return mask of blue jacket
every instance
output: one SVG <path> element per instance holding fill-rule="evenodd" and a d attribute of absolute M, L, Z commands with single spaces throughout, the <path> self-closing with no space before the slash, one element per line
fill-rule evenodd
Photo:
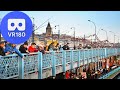
<path fill-rule="evenodd" d="M 17 54 L 22 58 L 23 56 L 18 49 L 15 48 L 17 47 L 13 47 L 8 44 L 5 46 L 4 52 L 7 53 L 5 52 L 10 52 L 10 54 L 16 53 Z"/>

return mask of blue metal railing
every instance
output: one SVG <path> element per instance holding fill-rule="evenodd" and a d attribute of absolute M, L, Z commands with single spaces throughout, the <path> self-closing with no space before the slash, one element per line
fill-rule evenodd
<path fill-rule="evenodd" d="M 100 79 L 106 79 L 115 73 L 119 71 L 120 71 L 120 67 L 117 68 L 104 75 L 99 78 Z"/>
<path fill-rule="evenodd" d="M 41 52 L 28 54 L 23 54 L 24 56 L 24 60 L 23 60 L 18 56 L 16 54 L 5 56 L 4 57 L 0 56 L 0 79 L 8 79 L 12 78 L 17 77 L 20 79 L 24 79 L 24 75 L 27 74 L 31 73 L 38 72 L 38 79 L 40 79 L 44 78 L 43 75 L 43 70 L 52 69 L 52 76 L 56 76 L 56 67 L 61 66 L 62 70 L 62 72 L 64 72 L 68 69 L 66 68 L 68 65 L 69 69 L 72 69 L 91 62 L 96 62 L 100 59 L 106 58 L 110 56 L 117 55 L 119 55 L 120 53 L 120 48 L 100 48 L 98 49 L 89 49 L 73 50 L 63 51 L 65 50 L 57 51 L 51 51 L 47 53 L 42 55 L 42 53 Z M 78 66 L 74 66 L 75 62 L 77 65 Z"/>

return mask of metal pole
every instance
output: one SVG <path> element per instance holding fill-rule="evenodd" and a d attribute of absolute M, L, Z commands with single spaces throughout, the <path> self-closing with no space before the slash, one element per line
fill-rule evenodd
<path fill-rule="evenodd" d="M 96 37 L 96 26 L 94 22 L 90 20 L 88 20 L 88 21 L 93 23 L 95 27 L 95 44 L 96 42 L 97 44 Z M 96 44 L 95 45 L 96 48 Z"/>
<path fill-rule="evenodd" d="M 71 29 L 74 29 L 74 50 L 75 48 L 75 27 L 71 27 Z"/>
<path fill-rule="evenodd" d="M 118 48 L 119 46 L 119 36 L 118 38 Z"/>
<path fill-rule="evenodd" d="M 60 28 L 58 31 L 58 44 L 60 41 Z"/>
<path fill-rule="evenodd" d="M 83 43 L 83 47 L 85 47 L 85 36 L 84 34 Z"/>
<path fill-rule="evenodd" d="M 106 33 L 106 39 L 108 43 L 108 38 L 107 31 L 103 29 L 100 30 L 107 32 Z"/>
<path fill-rule="evenodd" d="M 32 43 L 34 43 L 34 25 L 33 23 L 33 27 L 32 38 Z"/>
<path fill-rule="evenodd" d="M 33 26 L 32 37 L 32 43 L 34 43 L 34 28 L 35 26 L 34 21 L 34 17 L 30 17 L 33 19 Z"/>
<path fill-rule="evenodd" d="M 115 33 L 114 35 L 114 48 L 115 46 Z"/>
<path fill-rule="evenodd" d="M 0 42 L 2 38 L 1 35 L 1 31 L 0 33 Z M 1 17 L 0 19 L 0 25 L 1 23 Z"/>
<path fill-rule="evenodd" d="M 114 32 L 110 31 L 108 31 L 114 34 L 114 48 L 115 46 L 115 36 L 116 36 Z"/>
<path fill-rule="evenodd" d="M 74 30 L 74 51 L 75 49 L 75 28 Z"/>
<path fill-rule="evenodd" d="M 58 26 L 59 27 L 58 32 L 58 42 L 59 44 L 60 34 L 60 26 L 58 25 L 56 25 L 55 28 Z"/>
<path fill-rule="evenodd" d="M 52 32 L 52 44 L 53 42 L 53 30 Z"/>
<path fill-rule="evenodd" d="M 107 32 L 106 33 L 106 39 L 108 42 L 108 38 L 107 31 L 103 29 L 100 30 Z"/>

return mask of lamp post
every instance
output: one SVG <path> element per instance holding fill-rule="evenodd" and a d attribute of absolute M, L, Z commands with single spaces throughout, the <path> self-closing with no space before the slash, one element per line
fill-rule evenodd
<path fill-rule="evenodd" d="M 115 36 L 116 36 L 114 32 L 110 31 L 108 31 L 114 34 L 114 48 L 115 46 Z"/>
<path fill-rule="evenodd" d="M 95 27 L 95 44 L 96 42 L 96 27 L 95 22 L 94 22 L 90 20 L 87 20 L 92 23 L 93 23 L 93 24 Z M 96 43 L 95 46 L 96 48 Z"/>
<path fill-rule="evenodd" d="M 75 27 L 71 27 L 71 29 L 74 29 L 74 51 L 76 47 L 75 46 Z"/>
<path fill-rule="evenodd" d="M 119 47 L 119 36 L 118 38 L 118 49 Z"/>
<path fill-rule="evenodd" d="M 103 29 L 100 30 L 107 32 L 106 33 L 106 39 L 108 42 L 108 38 L 107 31 Z"/>
<path fill-rule="evenodd" d="M 58 42 L 59 44 L 60 36 L 60 26 L 59 25 L 55 25 L 55 30 L 57 26 L 59 27 L 58 32 Z"/>
<path fill-rule="evenodd" d="M 1 30 L 0 33 L 0 42 L 2 37 L 1 36 Z M 0 19 L 0 25 L 1 23 L 1 17 Z"/>
<path fill-rule="evenodd" d="M 118 37 L 118 42 L 117 45 L 119 49 L 119 36 L 115 35 Z"/>
<path fill-rule="evenodd" d="M 34 35 L 35 37 L 34 30 L 35 25 L 34 22 L 34 17 L 29 17 L 33 19 L 33 25 L 32 29 L 33 27 L 32 36 L 32 43 L 34 43 Z"/>
<path fill-rule="evenodd" d="M 53 34 L 54 34 L 52 29 L 52 41 L 53 43 Z M 58 26 L 60 25 L 55 25 L 56 26 L 52 27 L 53 30 L 53 28 L 57 29 L 55 28 Z"/>
<path fill-rule="evenodd" d="M 108 43 L 108 35 L 106 30 L 102 29 L 101 30 L 106 32 L 106 39 Z"/>
<path fill-rule="evenodd" d="M 64 37 L 63 35 L 64 39 L 64 46 L 66 42 L 66 35 L 71 31 L 66 31 L 68 32 L 64 32 Z"/>

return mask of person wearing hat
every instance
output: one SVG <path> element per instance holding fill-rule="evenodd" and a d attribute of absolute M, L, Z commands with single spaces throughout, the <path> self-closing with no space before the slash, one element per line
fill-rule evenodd
<path fill-rule="evenodd" d="M 5 44 L 5 43 L 6 42 L 2 41 L 0 43 L 0 55 L 3 56 L 10 54 L 10 52 L 6 52 L 6 54 L 4 50 Z"/>

